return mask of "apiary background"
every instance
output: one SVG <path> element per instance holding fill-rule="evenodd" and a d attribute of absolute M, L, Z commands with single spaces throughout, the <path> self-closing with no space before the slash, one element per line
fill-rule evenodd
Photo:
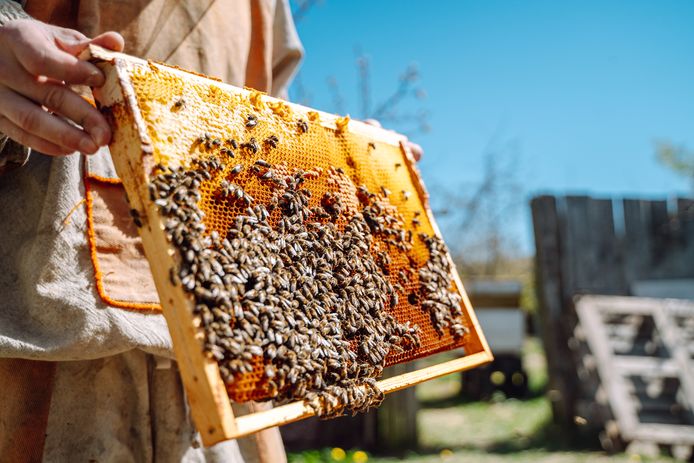
<path fill-rule="evenodd" d="M 262 418 L 256 418 L 243 430 L 238 429 L 241 419 L 234 421 L 226 396 L 239 401 L 265 397 L 261 387 L 262 363 L 250 374 L 246 375 L 224 394 L 215 362 L 203 357 L 200 347 L 201 334 L 192 315 L 189 298 L 167 278 L 170 267 L 176 263 L 176 254 L 166 243 L 159 216 L 147 193 L 149 175 L 157 164 L 184 165 L 202 149 L 199 140 L 202 134 L 221 141 L 233 139 L 240 144 L 255 140 L 260 147 L 254 155 L 250 150 L 235 149 L 236 157 L 226 161 L 228 170 L 238 163 L 249 166 L 259 159 L 267 161 L 277 170 L 291 173 L 298 169 L 319 174 L 304 184 L 313 193 L 312 201 L 319 201 L 323 193 L 330 191 L 339 195 L 349 214 L 358 210 L 356 188 L 363 183 L 372 193 L 380 192 L 396 209 L 406 229 L 413 233 L 412 248 L 408 253 L 391 252 L 390 277 L 397 280 L 400 269 L 410 273 L 409 281 L 399 281 L 405 288 L 392 312 L 398 321 L 411 321 L 421 328 L 421 347 L 389 356 L 386 364 L 391 365 L 461 346 L 469 356 L 465 360 L 445 367 L 413 372 L 403 381 L 391 377 L 382 391 L 395 390 L 431 377 L 489 361 L 491 357 L 467 299 L 463 296 L 464 322 L 471 332 L 456 339 L 445 330 L 443 337 L 436 333 L 428 314 L 406 297 L 408 293 L 418 291 L 417 269 L 426 263 L 430 253 L 416 234 L 438 235 L 414 162 L 402 145 L 404 139 L 397 134 L 276 100 L 247 90 L 237 89 L 193 74 L 115 54 L 92 49 L 92 56 L 107 61 L 108 84 L 96 97 L 105 111 L 111 113 L 116 129 L 112 149 L 115 164 L 127 190 L 132 205 L 140 212 L 144 222 L 141 232 L 146 253 L 151 263 L 162 305 L 171 331 L 185 383 L 189 392 L 196 424 L 211 423 L 203 437 L 208 443 L 275 424 L 269 418 L 284 422 L 306 416 L 306 409 L 281 407 Z M 235 216 L 243 211 L 224 202 L 215 194 L 223 175 L 219 175 L 203 185 L 200 206 L 205 213 L 204 220 L 207 230 L 225 234 Z M 258 203 L 267 203 L 272 192 L 245 169 L 235 181 Z M 270 150 L 264 142 L 270 136 L 278 137 L 277 147 Z M 257 125 L 246 127 L 249 113 L 257 116 Z M 458 276 L 454 274 L 455 290 L 465 294 Z M 308 123 L 308 131 L 301 129 L 301 121 Z M 201 383 L 203 392 L 191 394 Z M 195 401 L 208 404 L 196 409 Z"/>

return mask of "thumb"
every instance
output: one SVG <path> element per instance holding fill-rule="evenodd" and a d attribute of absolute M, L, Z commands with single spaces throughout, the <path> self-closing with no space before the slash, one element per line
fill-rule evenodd
<path fill-rule="evenodd" d="M 116 32 L 110 31 L 101 34 L 94 38 L 88 43 L 98 45 L 107 49 L 119 52 L 123 51 L 124 47 L 124 40 L 122 36 Z"/>
<path fill-rule="evenodd" d="M 116 32 L 105 32 L 92 39 L 88 38 L 76 31 L 63 29 L 56 36 L 56 43 L 62 50 L 74 56 L 76 56 L 84 50 L 88 45 L 93 44 L 115 51 L 122 51 L 124 47 L 124 40 L 122 36 Z"/>
<path fill-rule="evenodd" d="M 77 31 L 69 29 L 61 28 L 55 34 L 55 43 L 61 50 L 73 56 L 77 56 L 81 52 L 87 47 L 90 41 L 86 36 Z"/>

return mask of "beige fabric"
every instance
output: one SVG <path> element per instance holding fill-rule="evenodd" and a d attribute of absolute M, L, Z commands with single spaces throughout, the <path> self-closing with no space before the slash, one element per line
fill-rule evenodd
<path fill-rule="evenodd" d="M 10 21 L 17 19 L 25 19 L 29 17 L 18 2 L 12 1 L 4 1 L 0 3 L 0 27 Z"/>
<path fill-rule="evenodd" d="M 289 47 L 288 35 L 295 34 L 294 28 L 285 26 L 288 9 L 283 1 L 269 0 L 58 0 L 28 0 L 25 7 L 28 13 L 39 20 L 79 30 L 89 37 L 111 29 L 119 32 L 125 37 L 126 53 L 145 58 L 163 61 L 220 78 L 226 82 L 238 86 L 247 85 L 262 91 L 278 92 L 287 84 L 301 56 L 301 48 Z M 274 76 L 280 76 L 281 82 L 273 83 Z"/>
<path fill-rule="evenodd" d="M 177 368 L 157 368 L 157 358 L 134 349 L 119 355 L 88 361 L 58 362 L 56 366 L 53 397 L 49 409 L 43 458 L 45 462 L 95 462 L 169 463 L 226 462 L 235 463 L 244 462 L 236 441 L 230 441 L 208 448 L 203 448 L 190 418 Z"/>

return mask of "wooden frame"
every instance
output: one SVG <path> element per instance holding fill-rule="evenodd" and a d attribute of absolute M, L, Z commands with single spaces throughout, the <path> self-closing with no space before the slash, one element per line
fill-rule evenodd
<path fill-rule="evenodd" d="M 174 286 L 169 280 L 169 268 L 176 263 L 177 254 L 167 242 L 162 221 L 157 207 L 149 198 L 145 173 L 152 164 L 153 143 L 148 137 L 144 121 L 140 113 L 129 81 L 128 72 L 135 66 L 159 66 L 136 58 L 91 46 L 82 57 L 96 63 L 106 73 L 107 81 L 103 88 L 94 90 L 95 100 L 106 113 L 118 111 L 118 117 L 112 117 L 115 134 L 110 147 L 115 167 L 122 180 L 132 208 L 138 211 L 143 226 L 139 228 L 145 253 L 150 264 L 164 314 L 167 320 L 184 385 L 186 389 L 193 418 L 206 446 L 312 416 L 314 412 L 302 402 L 296 402 L 253 414 L 239 417 L 234 416 L 217 364 L 203 355 L 201 344 L 202 335 L 194 325 L 192 301 L 180 286 Z M 459 276 L 455 273 L 454 280 L 463 295 L 466 316 L 470 323 L 471 332 L 464 357 L 379 381 L 377 386 L 386 394 L 447 374 L 472 368 L 491 361 L 493 357 L 464 291 Z M 358 122 L 350 122 L 350 131 L 367 135 L 377 140 L 400 146 L 416 187 L 436 234 L 440 235 L 426 202 L 426 194 L 412 156 L 403 144 L 404 138 L 398 134 Z M 334 129 L 337 116 L 321 113 L 321 124 Z M 178 70 L 167 69 L 171 72 L 179 73 L 187 79 L 204 79 L 204 77 Z M 218 87 L 238 92 L 248 92 L 219 82 Z M 293 110 L 305 112 L 310 109 L 291 104 Z"/>
<path fill-rule="evenodd" d="M 627 378 L 631 376 L 641 377 L 676 378 L 680 385 L 679 400 L 690 412 L 694 411 L 694 363 L 687 340 L 678 326 L 676 317 L 694 318 L 694 303 L 682 300 L 607 296 L 583 296 L 576 299 L 576 308 L 588 346 L 595 357 L 600 381 L 605 390 L 610 407 L 616 419 L 620 436 L 625 441 L 647 441 L 675 445 L 694 445 L 694 425 L 685 425 L 645 422 L 639 418 L 637 402 L 631 399 Z M 606 327 L 603 316 L 634 315 L 652 317 L 655 331 L 664 347 L 665 356 L 617 355 L 610 346 L 612 337 Z"/>

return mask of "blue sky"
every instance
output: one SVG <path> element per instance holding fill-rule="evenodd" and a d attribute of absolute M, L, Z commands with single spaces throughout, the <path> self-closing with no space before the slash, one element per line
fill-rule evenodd
<path fill-rule="evenodd" d="M 665 197 L 687 192 L 688 182 L 660 166 L 654 158 L 654 140 L 665 139 L 694 148 L 694 1 L 486 1 L 322 0 L 297 24 L 306 52 L 300 79 L 311 95 L 311 105 L 334 112 L 335 108 L 325 78 L 335 75 L 346 103 L 345 111 L 359 117 L 355 48 L 360 48 L 370 59 L 374 100 L 380 100 L 394 90 L 398 76 L 409 63 L 417 63 L 427 98 L 421 102 L 412 98 L 406 106 L 427 109 L 432 131 L 414 137 L 426 150 L 420 169 L 430 190 L 465 188 L 482 178 L 483 154 L 488 145 L 512 145 L 522 189 L 519 204 L 540 192 L 583 193 L 605 196 Z M 520 209 L 513 224 L 524 250 L 532 249 L 532 240 L 527 211 Z"/>

